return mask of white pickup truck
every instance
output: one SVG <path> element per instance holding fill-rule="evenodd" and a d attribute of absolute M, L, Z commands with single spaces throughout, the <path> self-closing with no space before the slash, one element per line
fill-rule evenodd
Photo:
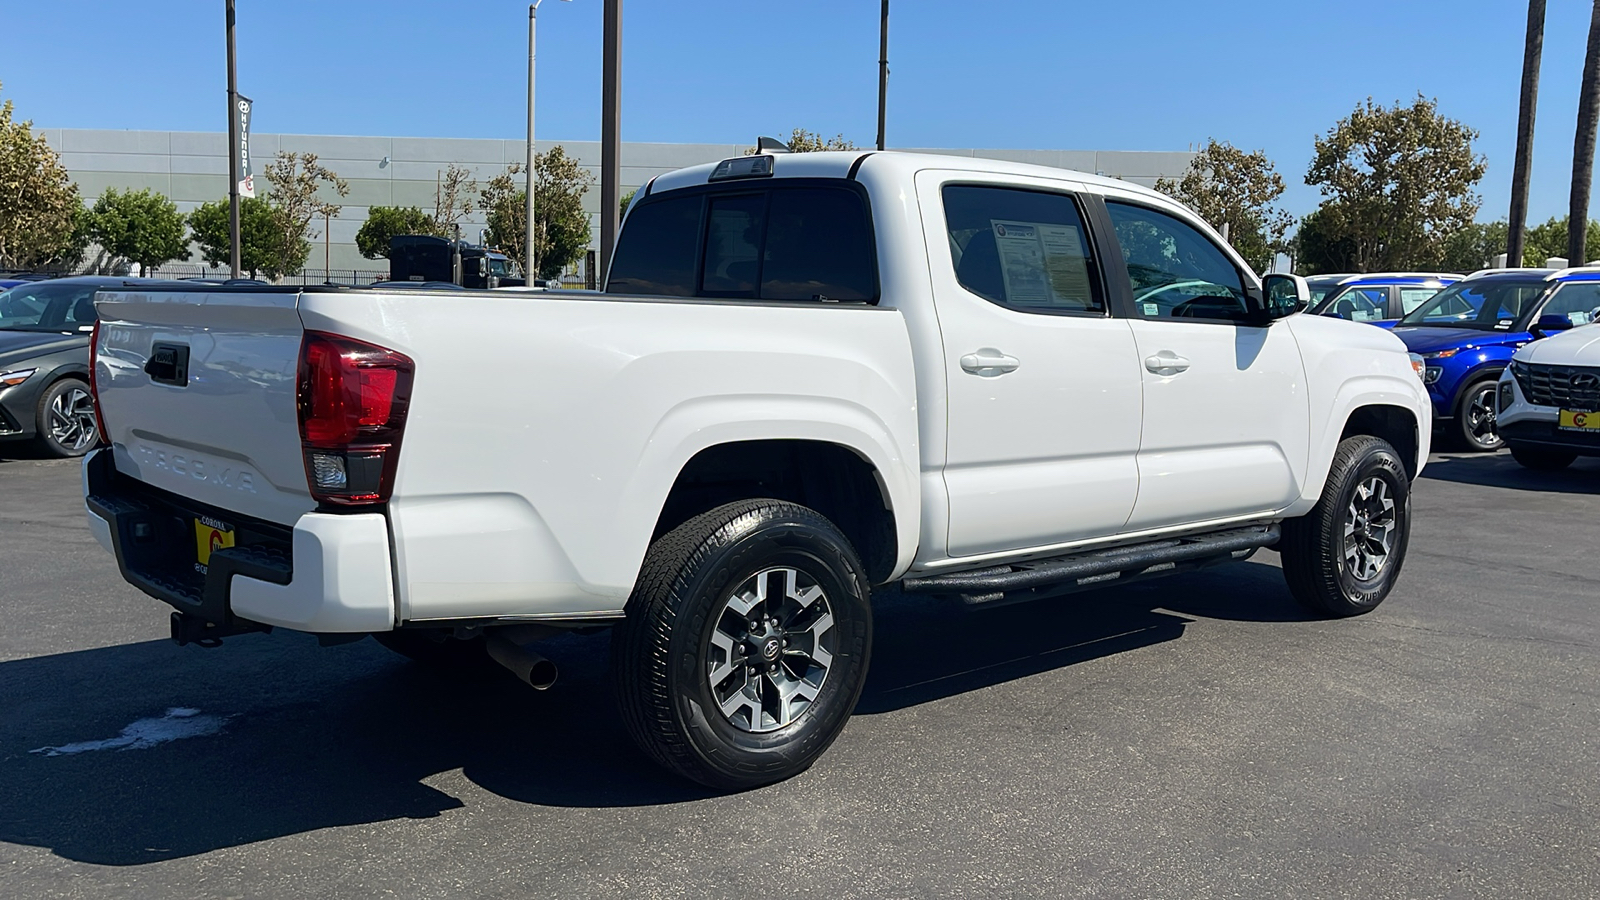
<path fill-rule="evenodd" d="M 132 583 L 173 607 L 173 638 L 208 645 L 236 633 L 282 627 L 350 640 L 369 634 L 408 656 L 438 660 L 486 652 L 541 688 L 555 672 L 530 644 L 558 629 L 610 626 L 621 717 L 642 748 L 668 768 L 707 785 L 733 789 L 778 780 L 807 768 L 842 730 L 860 692 L 872 649 L 871 586 L 886 584 L 979 607 L 1044 597 L 1236 559 L 1275 545 L 1293 595 L 1326 615 L 1359 615 L 1384 600 L 1400 571 L 1410 525 L 1409 486 L 1427 457 L 1432 411 L 1402 343 L 1383 329 L 1295 313 L 1306 298 L 1303 279 L 1273 275 L 1263 285 L 1234 251 L 1189 210 L 1150 190 L 1085 174 L 995 161 L 888 152 L 748 156 L 658 176 L 631 207 L 602 293 L 155 286 L 101 292 L 92 373 L 107 447 L 85 460 L 88 523 Z"/>

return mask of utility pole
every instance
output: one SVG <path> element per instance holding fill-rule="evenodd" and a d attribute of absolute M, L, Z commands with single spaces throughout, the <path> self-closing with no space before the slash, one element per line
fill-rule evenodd
<path fill-rule="evenodd" d="M 236 80 L 235 27 L 235 0 L 225 0 L 225 20 L 229 137 L 229 144 L 230 260 L 231 278 L 239 279 L 241 270 L 239 168 L 239 125 L 238 96 Z"/>
<path fill-rule="evenodd" d="M 526 265 L 525 279 L 528 286 L 532 286 L 537 273 L 535 233 L 535 164 L 536 160 L 534 119 L 535 114 L 536 15 L 540 0 L 534 0 L 529 7 L 526 161 L 525 236 L 525 249 L 524 258 Z"/>
<path fill-rule="evenodd" d="M 604 0 L 603 39 L 603 78 L 601 172 L 601 208 L 600 212 L 601 238 L 599 268 L 602 276 L 608 271 L 616 245 L 620 191 L 620 103 L 622 0 Z"/>
<path fill-rule="evenodd" d="M 881 7 L 880 42 L 880 67 L 877 138 L 876 147 L 880 151 L 885 149 L 886 99 L 888 72 L 887 50 L 888 46 L 888 34 L 889 0 L 882 0 Z"/>

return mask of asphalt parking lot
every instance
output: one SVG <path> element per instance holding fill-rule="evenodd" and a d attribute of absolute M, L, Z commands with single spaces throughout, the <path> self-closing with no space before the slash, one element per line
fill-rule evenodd
<path fill-rule="evenodd" d="M 973 614 L 888 592 L 876 600 L 879 642 L 867 691 L 848 730 L 815 769 L 782 785 L 719 797 L 662 774 L 631 746 L 611 710 L 604 634 L 549 642 L 563 680 L 542 694 L 503 678 L 438 679 L 369 641 L 329 648 L 292 633 L 238 638 L 212 651 L 168 643 L 164 607 L 125 584 L 83 525 L 75 463 L 0 460 L 0 896 L 7 897 L 1168 897 L 1600 897 L 1600 459 L 1552 475 L 1524 472 L 1504 455 L 1436 457 L 1416 486 L 1414 540 L 1397 593 L 1372 616 L 1337 622 L 1306 619 L 1290 599 L 1269 551 L 1246 563 L 1097 594 Z"/>

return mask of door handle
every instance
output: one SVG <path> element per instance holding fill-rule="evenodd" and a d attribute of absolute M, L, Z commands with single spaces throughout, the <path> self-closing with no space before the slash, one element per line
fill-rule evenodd
<path fill-rule="evenodd" d="M 1163 350 L 1147 358 L 1144 361 L 1146 369 L 1152 373 L 1163 376 L 1172 376 L 1186 371 L 1191 365 L 1189 360 L 1171 351 Z"/>
<path fill-rule="evenodd" d="M 966 372 L 986 377 L 992 377 L 1011 372 L 1020 367 L 1020 360 L 992 348 L 982 348 L 972 353 L 962 356 L 959 363 Z"/>

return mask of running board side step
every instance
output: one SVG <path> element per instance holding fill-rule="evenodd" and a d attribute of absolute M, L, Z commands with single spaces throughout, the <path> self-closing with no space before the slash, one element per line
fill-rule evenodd
<path fill-rule="evenodd" d="M 900 582 L 904 592 L 954 595 L 969 606 L 997 606 L 1168 575 L 1226 562 L 1246 559 L 1260 548 L 1276 544 L 1281 536 L 1281 526 L 1275 523 L 1119 547 L 962 572 L 909 577 Z"/>

